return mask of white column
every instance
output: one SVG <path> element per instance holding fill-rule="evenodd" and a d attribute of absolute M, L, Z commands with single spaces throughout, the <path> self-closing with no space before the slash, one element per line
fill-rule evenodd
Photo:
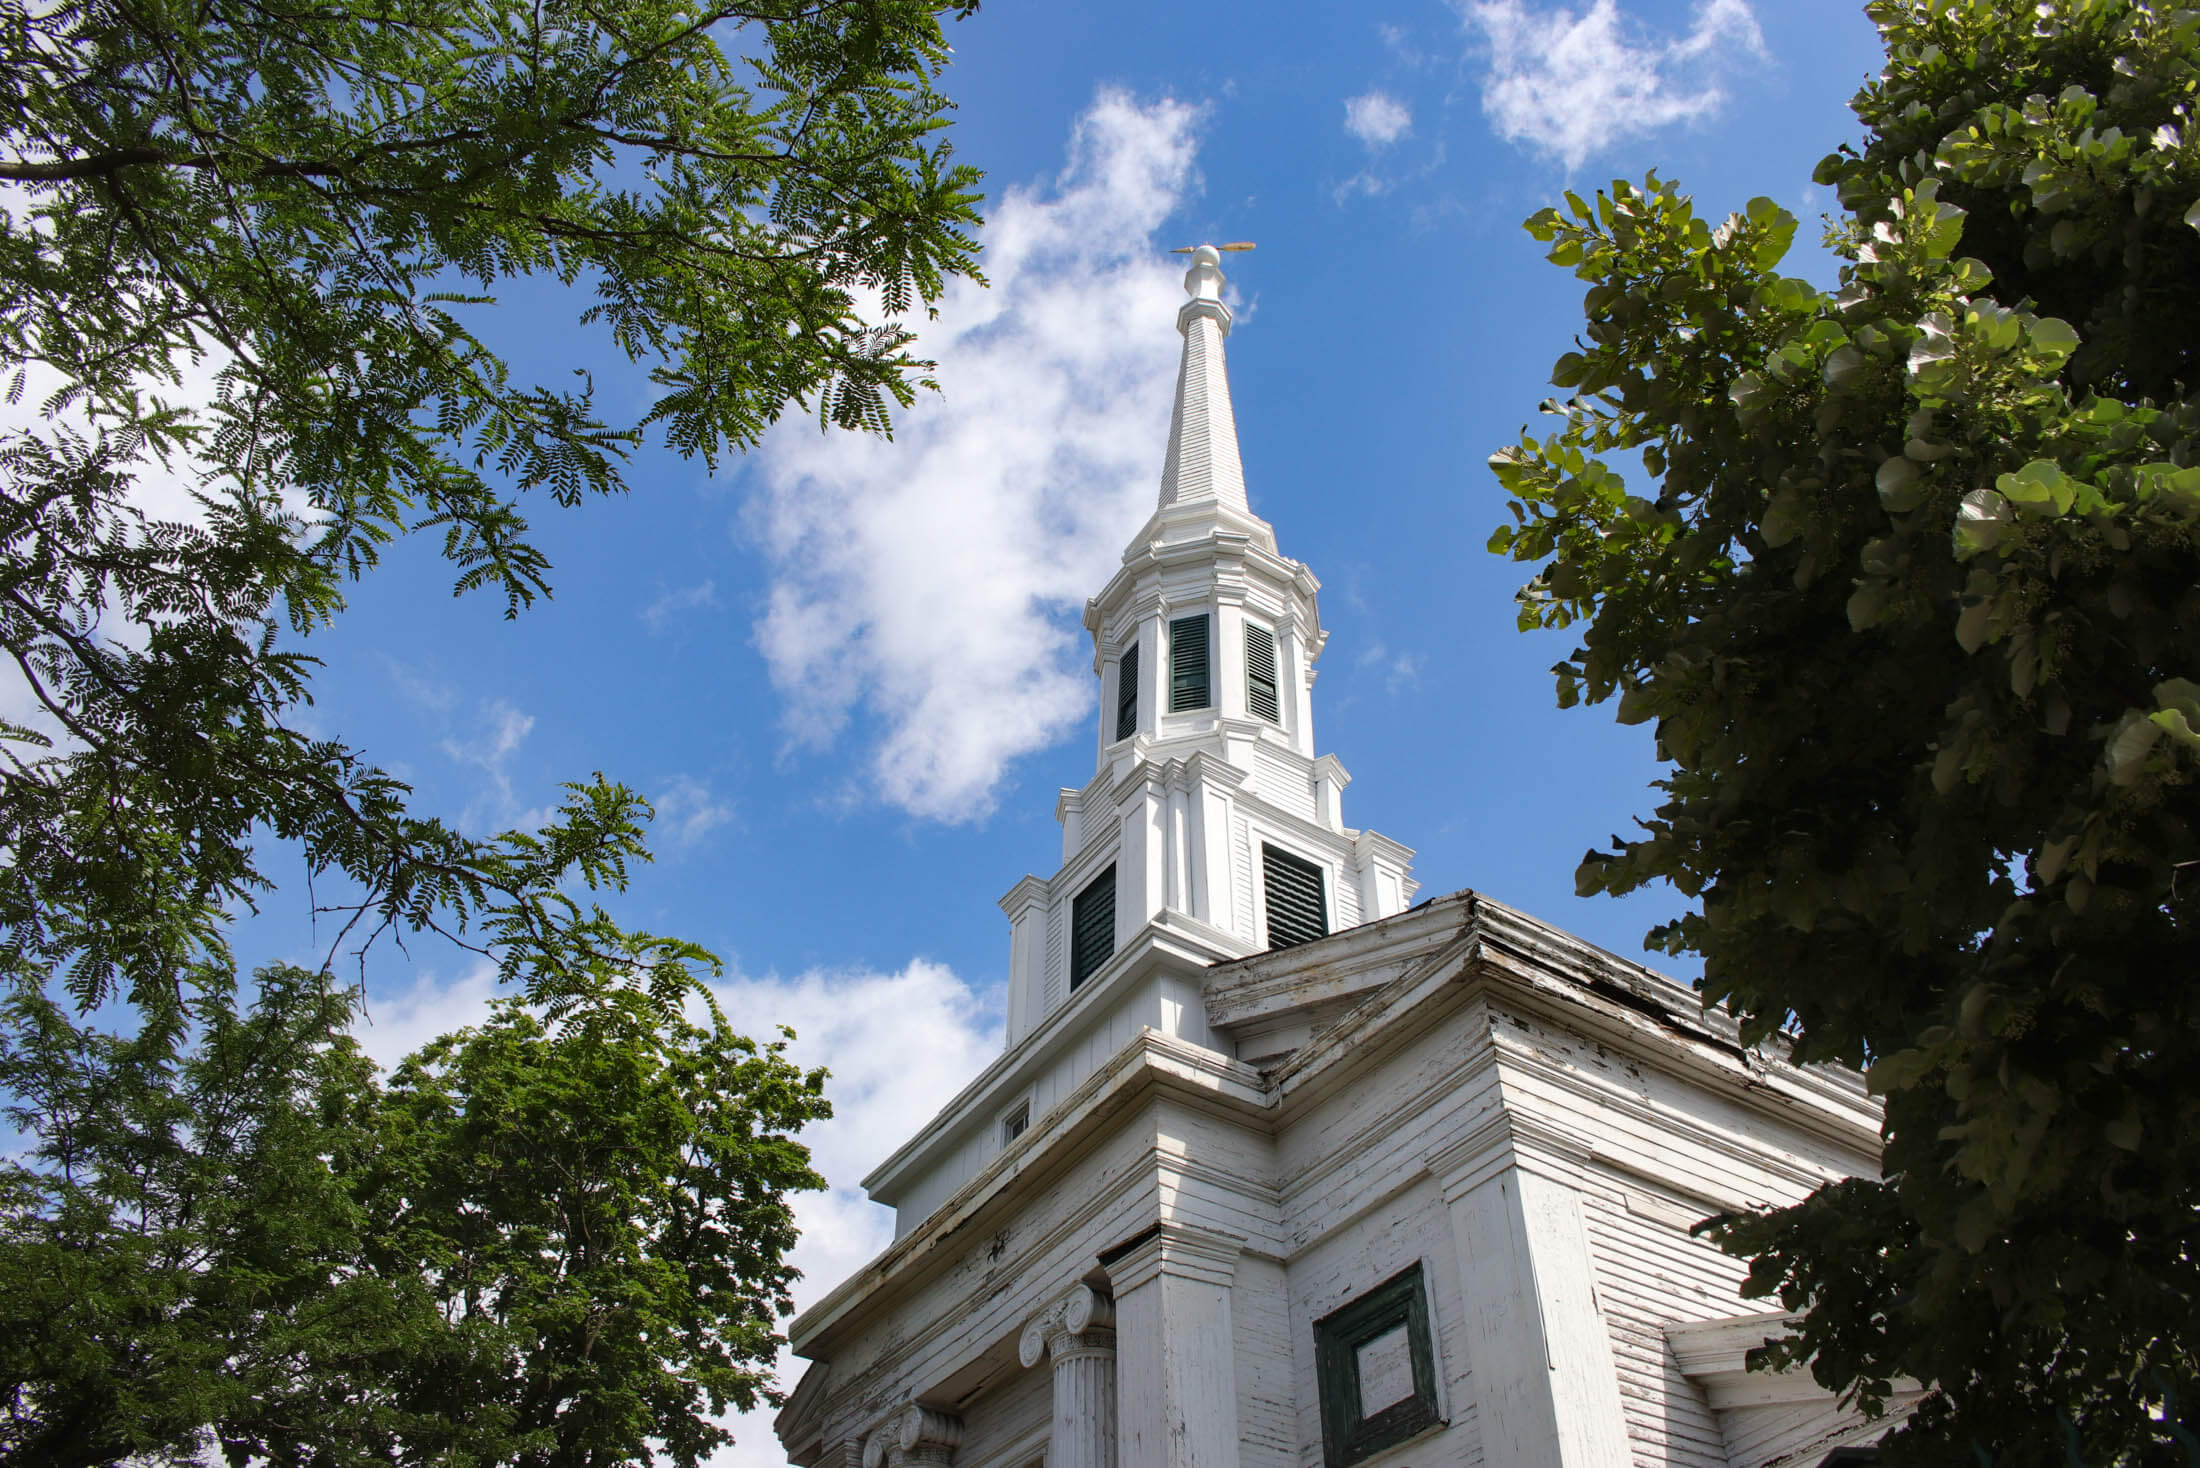
<path fill-rule="evenodd" d="M 1485 1468 L 1600 1468 L 1632 1461 L 1609 1332 L 1595 1296 L 1594 1269 L 1578 1194 L 1582 1149 L 1507 1112 L 1496 1128 L 1431 1161 L 1447 1202 L 1465 1299 L 1465 1328 Z"/>
<path fill-rule="evenodd" d="M 1053 1410 L 1047 1468 L 1117 1468 L 1117 1378 L 1113 1302 L 1081 1284 L 1026 1325 L 1019 1342 L 1019 1357 L 1026 1368 L 1035 1367 L 1043 1356 L 1053 1362 L 1052 1398 Z"/>
<path fill-rule="evenodd" d="M 1166 708 L 1166 697 L 1169 680 L 1166 629 L 1167 609 L 1157 607 L 1155 611 L 1141 620 L 1138 721 L 1139 729 L 1150 737 L 1158 735 Z"/>
<path fill-rule="evenodd" d="M 1169 770 L 1168 787 L 1168 907 L 1181 913 L 1197 915 L 1200 902 L 1197 868 L 1198 854 L 1193 842 L 1191 806 L 1197 795 L 1191 788 L 1182 765 L 1172 760 Z"/>
<path fill-rule="evenodd" d="M 1311 757 L 1313 748 L 1308 722 L 1307 680 L 1301 674 L 1303 651 L 1296 615 L 1287 611 L 1276 623 L 1274 628 L 1278 666 L 1279 718 L 1294 750 Z"/>
<path fill-rule="evenodd" d="M 1195 904 L 1190 914 L 1225 931 L 1237 932 L 1239 924 L 1232 858 L 1232 810 L 1235 793 L 1247 778 L 1244 770 L 1203 754 L 1196 754 L 1187 761 L 1190 783 L 1188 845 L 1194 869 L 1192 884 Z"/>
<path fill-rule="evenodd" d="M 1127 786 L 1117 786 L 1121 832 L 1117 863 L 1115 950 L 1120 951 L 1165 906 L 1169 853 L 1168 790 L 1160 772 L 1149 762 L 1140 767 Z"/>
<path fill-rule="evenodd" d="M 1117 1388 L 1118 1434 L 1121 1468 L 1237 1468 L 1239 1458 L 1231 1290 L 1242 1238 L 1165 1221 L 1105 1260 L 1116 1303 L 1118 1339 Z"/>
<path fill-rule="evenodd" d="M 1218 716 L 1230 719 L 1248 718 L 1244 640 L 1245 617 L 1242 603 L 1224 599 L 1225 593 L 1218 588 L 1214 622 L 1213 663 L 1215 706 Z"/>

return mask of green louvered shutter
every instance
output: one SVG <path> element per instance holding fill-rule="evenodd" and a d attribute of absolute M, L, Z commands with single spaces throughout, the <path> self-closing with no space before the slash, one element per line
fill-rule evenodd
<path fill-rule="evenodd" d="M 1275 647 L 1272 635 L 1268 629 L 1248 624 L 1245 628 L 1248 709 L 1254 716 L 1280 724 Z"/>
<path fill-rule="evenodd" d="M 1139 672 L 1139 645 L 1134 641 L 1124 649 L 1119 659 L 1115 738 L 1119 740 L 1131 737 L 1137 730 L 1137 684 Z"/>
<path fill-rule="evenodd" d="M 1209 666 L 1209 618 L 1205 613 L 1171 620 L 1170 626 L 1170 712 L 1197 710 L 1211 706 Z"/>
<path fill-rule="evenodd" d="M 1323 869 L 1313 863 L 1264 843 L 1262 847 L 1268 935 L 1271 950 L 1290 947 L 1328 935 Z"/>
<path fill-rule="evenodd" d="M 1112 957 L 1115 931 L 1116 870 L 1112 864 L 1073 899 L 1070 945 L 1070 987 L 1073 991 Z"/>

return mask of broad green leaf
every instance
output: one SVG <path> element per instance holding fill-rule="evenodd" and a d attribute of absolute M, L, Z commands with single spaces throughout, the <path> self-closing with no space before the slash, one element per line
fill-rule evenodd
<path fill-rule="evenodd" d="M 1895 455 L 1883 461 L 1876 472 L 1874 482 L 1881 504 L 1891 513 L 1905 513 L 1916 508 L 1924 499 L 1924 489 L 1918 464 L 1905 456 Z"/>
<path fill-rule="evenodd" d="M 2143 774 L 2147 756 L 2166 731 L 2139 710 L 2130 710 L 2125 713 L 2109 740 L 2104 756 L 2104 764 L 2113 783 L 2124 788 L 2136 784 Z"/>
<path fill-rule="evenodd" d="M 1952 534 L 1955 553 L 1959 561 L 1989 551 L 2000 545 L 2014 518 L 2007 500 L 1994 491 L 1980 489 L 1966 494 L 1959 505 L 1957 519 Z"/>
<path fill-rule="evenodd" d="M 1761 519 L 1759 532 L 1767 545 L 1776 548 L 1787 545 L 1804 530 L 1809 511 L 1808 502 L 1802 490 L 1789 486 L 1777 490 L 1771 497 Z"/>
<path fill-rule="evenodd" d="M 2005 500 L 2023 511 L 2052 515 L 2068 510 L 2075 500 L 2075 487 L 2063 470 L 2050 460 L 2033 460 L 2017 471 L 2000 475 L 1996 481 L 1996 488 Z"/>

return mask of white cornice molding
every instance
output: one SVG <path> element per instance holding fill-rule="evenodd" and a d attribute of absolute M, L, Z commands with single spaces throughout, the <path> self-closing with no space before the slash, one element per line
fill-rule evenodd
<path fill-rule="evenodd" d="M 1406 847 L 1395 840 L 1373 830 L 1361 830 L 1354 839 L 1355 849 L 1368 856 L 1386 857 L 1402 864 L 1409 864 L 1415 853 L 1414 849 Z"/>
<path fill-rule="evenodd" d="M 1682 1375 L 1702 1390 L 1711 1409 L 1722 1412 L 1740 1408 L 1836 1404 L 1837 1395 L 1817 1383 L 1807 1368 L 1799 1366 L 1776 1372 L 1748 1370 L 1747 1352 L 1791 1333 L 1802 1317 L 1792 1312 L 1772 1311 L 1667 1325 L 1664 1332 Z M 1904 1377 L 1893 1382 L 1888 1413 L 1873 1426 L 1882 1432 L 1897 1423 L 1925 1393 L 1920 1383 Z"/>
<path fill-rule="evenodd" d="M 1696 992 L 1469 891 L 1366 926 L 1376 931 L 1358 941 L 1372 946 L 1395 925 L 1400 937 L 1424 938 L 1449 926 L 1463 947 L 1375 987 L 1267 1076 L 1278 1106 L 1289 1115 L 1347 1081 L 1403 1034 L 1391 1028 L 1451 983 L 1462 985 L 1461 1000 L 1481 985 L 1503 994 L 1503 1007 L 1658 1063 L 1677 1077 L 1719 1091 L 1755 1112 L 1777 1117 L 1847 1151 L 1877 1156 L 1879 1112 L 1857 1076 L 1794 1065 L 1738 1045 L 1730 1018 L 1704 1008 Z M 1210 980 L 1210 1025 L 1240 1025 L 1284 1007 L 1289 963 L 1322 967 L 1323 949 L 1365 929 L 1353 929 L 1290 951 L 1301 957 L 1267 967 L 1272 981 L 1214 995 L 1219 974 Z M 1579 1089 L 1580 1079 L 1567 1076 L 1560 1083 Z M 1240 962 L 1261 967 L 1263 955 Z M 1428 913 L 1446 915 L 1430 925 Z"/>
<path fill-rule="evenodd" d="M 1429 1173 L 1436 1178 L 1446 1202 L 1451 1204 L 1499 1174 L 1515 1168 L 1547 1177 L 1578 1191 L 1593 1153 L 1593 1142 L 1549 1118 L 1507 1107 L 1493 1113 L 1472 1130 L 1430 1154 L 1424 1162 Z"/>
<path fill-rule="evenodd" d="M 1257 1070 L 1216 1052 L 1147 1028 L 1085 1079 L 1070 1095 L 1033 1121 L 1028 1131 L 940 1204 L 922 1222 L 789 1323 L 786 1335 L 795 1354 L 814 1359 L 826 1353 L 842 1329 L 954 1263 L 944 1244 L 967 1230 L 978 1231 L 1009 1202 L 1019 1180 L 1032 1169 L 1047 1170 L 1123 1111 L 1155 1095 L 1168 1095 L 1263 1126 L 1265 1099 Z M 1119 1186 L 1138 1186 L 1153 1181 L 1126 1174 Z M 920 1137 L 878 1170 L 897 1166 Z M 951 1107 L 978 1091 L 987 1076 L 981 1076 Z"/>
<path fill-rule="evenodd" d="M 1472 908 L 1461 893 L 1387 919 L 1342 930 L 1322 940 L 1322 963 L 1310 967 L 1299 949 L 1259 953 L 1220 967 L 1208 976 L 1206 1005 L 1210 1027 L 1229 1029 L 1299 1007 L 1373 992 L 1361 979 L 1377 970 L 1394 970 L 1385 985 L 1402 975 L 1425 973 L 1457 956 L 1446 951 L 1469 935 Z"/>
<path fill-rule="evenodd" d="M 927 1125 L 862 1180 L 862 1186 L 875 1200 L 891 1203 L 901 1186 L 930 1165 L 970 1127 L 990 1124 L 995 1105 L 1007 1092 L 1029 1084 L 1039 1070 L 1083 1036 L 1089 1016 L 1106 1010 L 1139 982 L 1167 969 L 1195 979 L 1215 962 L 1243 956 L 1244 941 L 1184 914 L 1164 911 L 1139 931 L 1107 963 L 944 1106 Z M 1007 1151 L 1024 1151 L 1036 1143 L 1039 1128 L 1034 1126 Z M 1233 1066 L 1237 1063 L 1217 1054 L 1216 1059 Z"/>
<path fill-rule="evenodd" d="M 1185 1279 L 1227 1288 L 1232 1284 L 1246 1241 L 1243 1236 L 1163 1219 L 1129 1240 L 1103 1251 L 1100 1262 L 1118 1298 L 1162 1276 Z"/>
<path fill-rule="evenodd" d="M 1050 887 L 1048 881 L 1027 873 L 999 901 L 999 905 L 1013 924 L 1025 911 L 1035 904 L 1043 904 L 1050 900 Z"/>

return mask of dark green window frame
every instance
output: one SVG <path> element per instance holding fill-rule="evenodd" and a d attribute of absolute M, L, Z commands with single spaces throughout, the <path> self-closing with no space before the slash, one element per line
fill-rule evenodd
<path fill-rule="evenodd" d="M 1112 957 L 1115 938 L 1116 868 L 1112 863 L 1073 898 L 1070 939 L 1069 988 L 1073 992 Z"/>
<path fill-rule="evenodd" d="M 1248 623 L 1245 627 L 1248 711 L 1254 716 L 1281 725 L 1276 648 L 1272 634 L 1268 629 Z"/>
<path fill-rule="evenodd" d="M 1134 640 L 1123 649 L 1118 661 L 1115 739 L 1120 740 L 1131 737 L 1137 731 L 1137 683 L 1139 672 L 1139 644 Z"/>
<path fill-rule="evenodd" d="M 1326 1468 L 1344 1468 L 1441 1424 L 1437 1401 L 1435 1364 L 1421 1266 L 1417 1263 L 1315 1323 L 1316 1369 Z M 1406 1330 L 1414 1393 L 1367 1414 L 1362 1412 L 1358 1357 L 1360 1348 L 1401 1326 Z"/>
<path fill-rule="evenodd" d="M 1210 673 L 1210 618 L 1206 613 L 1172 619 L 1170 623 L 1170 683 L 1169 710 L 1175 712 L 1203 709 L 1212 706 L 1212 679 Z"/>

